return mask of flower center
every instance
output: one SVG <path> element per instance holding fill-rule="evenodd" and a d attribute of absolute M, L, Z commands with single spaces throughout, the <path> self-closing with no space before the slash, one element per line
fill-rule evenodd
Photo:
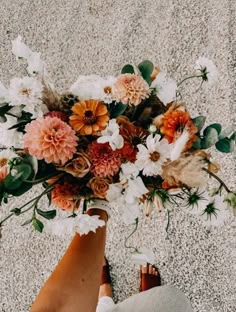
<path fill-rule="evenodd" d="M 156 151 L 152 153 L 150 153 L 150 157 L 151 161 L 156 162 L 158 161 L 160 157 L 160 153 L 159 153 Z"/>
<path fill-rule="evenodd" d="M 93 112 L 90 110 L 86 110 L 84 114 L 84 121 L 85 125 L 91 125 L 95 123 L 97 119 L 96 116 L 94 116 Z"/>
<path fill-rule="evenodd" d="M 107 87 L 104 87 L 104 92 L 107 94 L 111 94 L 112 90 L 113 89 L 109 86 L 105 86 Z"/>
<path fill-rule="evenodd" d="M 22 95 L 27 96 L 29 96 L 31 93 L 31 89 L 30 89 L 25 88 L 21 90 Z"/>
<path fill-rule="evenodd" d="M 6 158 L 2 158 L 1 160 L 0 158 L 0 167 L 2 167 L 6 165 L 7 165 L 8 160 Z"/>

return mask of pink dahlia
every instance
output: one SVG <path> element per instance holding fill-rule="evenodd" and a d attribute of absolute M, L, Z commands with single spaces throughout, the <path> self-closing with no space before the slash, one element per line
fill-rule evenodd
<path fill-rule="evenodd" d="M 23 136 L 24 142 L 24 148 L 27 148 L 30 155 L 36 156 L 39 159 L 44 159 L 48 163 L 55 163 L 60 165 L 64 165 L 67 161 L 73 157 L 73 155 L 76 151 L 77 142 L 78 138 L 76 137 L 75 132 L 71 127 L 60 119 L 56 117 L 48 117 L 44 118 L 40 118 L 33 121 L 25 127 L 26 134 Z"/>
<path fill-rule="evenodd" d="M 148 98 L 150 94 L 149 86 L 147 82 L 140 76 L 135 74 L 121 74 L 117 79 L 113 86 L 112 91 L 112 95 L 115 100 L 123 103 L 124 104 L 128 104 L 139 105 L 143 99 Z"/>
<path fill-rule="evenodd" d="M 119 171 L 121 164 L 121 156 L 118 150 L 113 151 L 108 143 L 101 144 L 95 141 L 89 146 L 88 153 L 88 154 L 92 163 L 91 170 L 91 172 L 96 176 L 103 177 L 113 176 Z"/>
<path fill-rule="evenodd" d="M 65 181 L 64 180 L 63 184 L 56 184 L 54 188 L 51 193 L 52 201 L 53 204 L 59 208 L 63 209 L 61 210 L 72 211 L 74 207 L 74 210 L 78 209 L 80 205 L 79 192 L 79 187 Z"/>

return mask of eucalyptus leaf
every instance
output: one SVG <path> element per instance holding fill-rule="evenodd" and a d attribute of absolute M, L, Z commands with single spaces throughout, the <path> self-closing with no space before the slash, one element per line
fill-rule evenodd
<path fill-rule="evenodd" d="M 56 214 L 56 210 L 42 211 L 44 210 L 37 209 L 37 213 L 43 217 L 49 220 L 50 219 L 51 219 L 55 218 Z"/>
<path fill-rule="evenodd" d="M 124 113 L 125 110 L 127 109 L 128 105 L 125 105 L 121 103 L 114 103 L 114 102 L 110 104 L 109 107 L 110 119 L 116 118 Z"/>
<path fill-rule="evenodd" d="M 128 64 L 127 64 L 122 68 L 121 73 L 124 74 L 129 73 L 130 74 L 134 74 L 135 73 L 134 68 L 132 65 Z"/>
<path fill-rule="evenodd" d="M 23 182 L 18 189 L 13 190 L 12 189 L 11 194 L 14 196 L 18 197 L 22 195 L 28 191 L 32 188 L 32 184 L 24 182 Z"/>
<path fill-rule="evenodd" d="M 204 149 L 208 148 L 215 144 L 218 140 L 218 133 L 216 129 L 212 127 L 207 127 L 204 131 L 204 138 L 202 140 L 201 147 Z"/>
<path fill-rule="evenodd" d="M 230 139 L 236 141 L 236 130 L 230 137 Z"/>
<path fill-rule="evenodd" d="M 221 126 L 219 123 L 215 123 L 210 125 L 206 128 L 210 128 L 208 127 L 216 129 L 217 133 L 220 134 L 221 132 L 222 127 Z"/>
<path fill-rule="evenodd" d="M 200 132 L 204 125 L 206 120 L 206 117 L 204 116 L 199 116 L 193 119 L 192 120 L 192 121 L 197 128 L 198 128 L 198 132 Z"/>
<path fill-rule="evenodd" d="M 219 136 L 219 139 L 222 139 L 228 137 L 232 132 L 233 134 L 233 130 L 234 130 L 232 126 L 227 127 L 226 129 L 222 130 Z"/>
<path fill-rule="evenodd" d="M 30 165 L 25 163 L 21 163 L 20 165 L 14 166 L 14 170 L 16 170 L 20 175 L 21 173 L 21 179 L 24 180 L 28 179 L 31 175 L 32 173 L 32 169 Z"/>
<path fill-rule="evenodd" d="M 219 140 L 215 145 L 218 151 L 219 150 L 221 152 L 225 153 L 229 153 L 233 151 L 234 151 L 235 144 L 234 140 L 232 140 L 228 138 L 224 138 L 224 139 Z"/>
<path fill-rule="evenodd" d="M 32 218 L 28 220 L 23 223 L 22 226 L 24 226 L 30 224 L 32 222 Z"/>
<path fill-rule="evenodd" d="M 32 223 L 33 226 L 35 230 L 41 233 L 42 233 L 44 226 L 42 222 L 36 218 L 33 218 Z"/>
<path fill-rule="evenodd" d="M 138 65 L 138 67 L 139 69 L 143 78 L 146 80 L 149 85 L 150 85 L 152 81 L 151 82 L 151 77 L 150 77 L 153 71 L 154 67 L 153 63 L 147 60 L 146 60 L 142 62 Z"/>
<path fill-rule="evenodd" d="M 198 137 L 196 141 L 193 143 L 193 147 L 197 149 L 201 149 L 201 139 Z"/>
<path fill-rule="evenodd" d="M 22 184 L 23 183 L 22 179 L 19 178 L 21 177 L 13 176 L 10 174 L 8 174 L 5 179 L 4 182 L 4 187 L 8 190 L 10 191 L 18 189 Z"/>

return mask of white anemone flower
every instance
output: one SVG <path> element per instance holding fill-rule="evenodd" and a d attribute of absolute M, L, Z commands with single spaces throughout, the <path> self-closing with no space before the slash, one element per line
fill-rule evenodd
<path fill-rule="evenodd" d="M 144 247 L 141 247 L 131 254 L 131 259 L 134 264 L 140 265 L 144 265 L 148 263 L 153 265 L 155 260 L 155 256 L 152 250 L 147 248 L 148 247 L 142 246 Z"/>
<path fill-rule="evenodd" d="M 35 105 L 41 102 L 43 87 L 42 83 L 35 78 L 31 77 L 25 77 L 21 78 L 13 78 L 10 83 L 9 94 L 9 96 L 10 104 L 14 106 L 17 105 L 28 105 L 30 106 Z"/>
<path fill-rule="evenodd" d="M 97 142 L 100 143 L 106 143 L 108 142 L 113 151 L 114 150 L 122 148 L 124 144 L 124 140 L 122 136 L 119 133 L 119 126 L 116 121 L 116 119 L 111 119 L 109 122 L 109 123 L 105 130 L 101 131 L 102 136 L 97 139 Z"/>
<path fill-rule="evenodd" d="M 226 204 L 224 200 L 224 197 L 219 195 L 215 195 L 214 197 L 211 197 L 205 208 L 201 212 L 198 216 L 203 222 L 205 225 L 210 226 L 208 225 L 217 226 L 222 226 L 229 217 L 229 211 Z"/>
<path fill-rule="evenodd" d="M 166 74 L 161 72 L 161 73 L 158 74 L 153 82 L 152 81 L 151 88 L 154 88 L 159 99 L 165 104 L 169 103 L 175 100 L 176 98 L 177 85 L 175 81 L 172 79 L 166 77 Z"/>
<path fill-rule="evenodd" d="M 136 219 L 140 217 L 141 211 L 143 210 L 144 206 L 136 199 L 131 203 L 127 203 L 125 196 L 121 196 L 119 199 L 118 204 L 121 209 L 122 213 L 122 217 L 123 221 L 126 225 L 129 225 L 135 223 Z"/>
<path fill-rule="evenodd" d="M 146 146 L 140 144 L 136 147 L 138 147 L 137 159 L 135 163 L 135 165 L 140 169 L 138 170 L 143 170 L 143 175 L 149 176 L 153 176 L 158 175 L 162 173 L 162 165 L 166 160 L 170 158 L 171 148 L 171 146 L 165 138 L 160 141 L 161 136 L 157 134 L 155 136 L 151 135 L 148 136 L 146 142 Z"/>
<path fill-rule="evenodd" d="M 6 102 L 7 102 L 8 98 L 7 100 L 8 96 L 8 92 L 7 88 L 3 85 L 1 81 L 0 82 L 0 104 Z"/>
<path fill-rule="evenodd" d="M 199 70 L 202 77 L 203 81 L 207 81 L 209 84 L 213 84 L 214 83 L 218 80 L 219 74 L 217 68 L 213 62 L 213 61 L 205 57 L 200 57 L 196 62 L 195 69 L 198 73 L 199 75 Z"/>
<path fill-rule="evenodd" d="M 121 184 L 117 183 L 118 184 L 109 184 L 109 186 L 108 190 L 106 194 L 106 198 L 109 202 L 113 202 L 119 199 L 122 193 L 123 187 Z"/>
<path fill-rule="evenodd" d="M 17 58 L 21 58 L 28 59 L 30 56 L 32 52 L 30 48 L 24 43 L 22 42 L 22 38 L 19 34 L 18 37 L 14 40 L 12 42 L 12 52 Z"/>
<path fill-rule="evenodd" d="M 90 216 L 86 214 L 81 214 L 74 217 L 72 217 L 64 219 L 59 219 L 47 222 L 47 227 L 48 231 L 54 234 L 59 236 L 70 235 L 70 236 L 76 233 L 80 234 L 81 235 L 86 235 L 90 232 L 92 232 L 96 233 L 96 230 L 100 227 L 106 226 L 104 220 L 99 219 L 99 216 L 97 215 Z"/>
<path fill-rule="evenodd" d="M 126 180 L 133 178 L 136 178 L 139 174 L 139 169 L 134 163 L 128 162 L 121 165 L 120 178 L 121 182 L 123 180 L 127 181 Z"/>
<path fill-rule="evenodd" d="M 18 155 L 10 148 L 6 148 L 8 149 L 5 149 L 1 151 L 0 152 L 0 161 L 4 159 L 8 161 L 16 157 L 18 157 Z"/>
<path fill-rule="evenodd" d="M 27 60 L 28 64 L 27 70 L 30 75 L 34 76 L 38 75 L 42 77 L 45 72 L 45 62 L 41 60 L 41 53 L 33 52 L 28 58 Z"/>
<path fill-rule="evenodd" d="M 143 182 L 142 178 L 139 176 L 137 177 L 132 179 L 128 179 L 128 184 L 127 184 L 124 196 L 125 196 L 125 201 L 129 204 L 133 204 L 138 200 L 145 194 L 149 192 L 144 183 Z"/>
<path fill-rule="evenodd" d="M 7 116 L 7 120 L 5 123 L 1 123 L 0 126 L 0 145 L 7 147 L 23 148 L 23 134 L 15 129 L 8 130 L 14 125 L 17 124 L 17 120 L 16 118 L 11 116 Z"/>

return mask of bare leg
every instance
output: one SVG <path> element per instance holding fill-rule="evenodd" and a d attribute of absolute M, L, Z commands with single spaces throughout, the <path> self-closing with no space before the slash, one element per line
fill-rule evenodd
<path fill-rule="evenodd" d="M 96 232 L 81 236 L 76 234 L 65 254 L 45 284 L 39 294 L 30 311 L 35 312 L 94 312 L 96 308 L 99 290 L 102 267 L 104 256 L 106 232 L 106 227 L 98 228 Z M 100 215 L 100 218 L 107 221 L 107 213 L 98 209 L 92 209 L 88 211 L 90 215 Z"/>

